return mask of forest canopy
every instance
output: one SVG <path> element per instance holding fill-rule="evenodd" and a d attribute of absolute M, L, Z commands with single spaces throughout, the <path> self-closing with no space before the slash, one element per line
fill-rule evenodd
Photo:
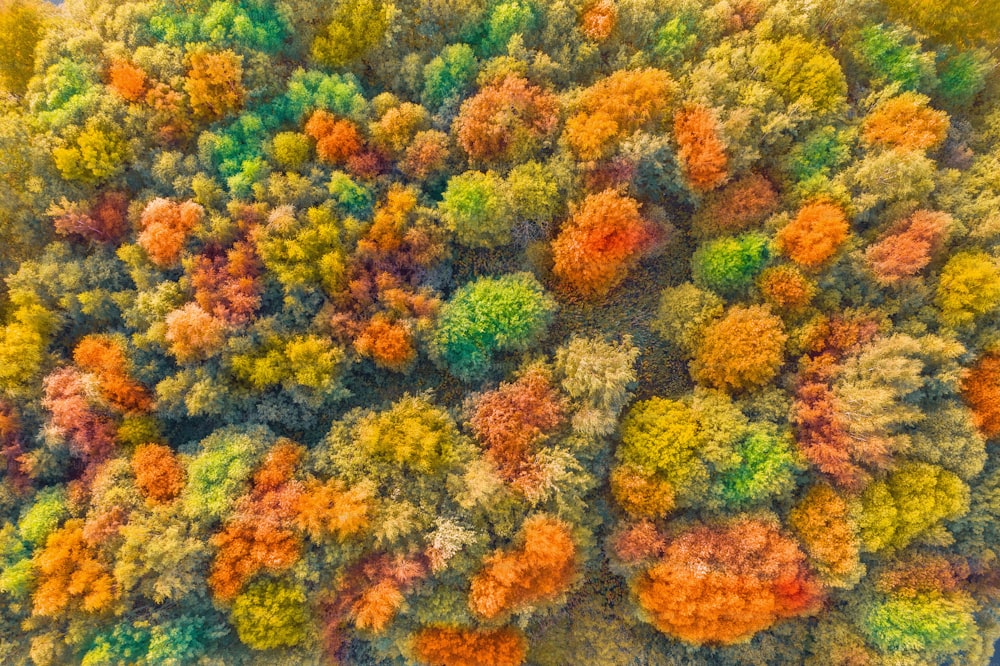
<path fill-rule="evenodd" d="M 0 663 L 35 665 L 331 664 L 392 666 L 873 665 L 987 665 L 1000 632 L 1000 9 L 998 0 L 154 0 L 0 0 Z"/>

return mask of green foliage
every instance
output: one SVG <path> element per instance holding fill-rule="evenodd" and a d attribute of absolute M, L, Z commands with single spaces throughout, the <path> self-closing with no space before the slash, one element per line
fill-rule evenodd
<path fill-rule="evenodd" d="M 475 78 L 478 66 L 473 50 L 469 45 L 460 43 L 447 46 L 424 67 L 423 74 L 422 103 L 431 108 L 437 108 L 448 100 L 453 99 L 467 91 Z"/>
<path fill-rule="evenodd" d="M 787 494 L 795 485 L 795 472 L 798 466 L 790 434 L 771 432 L 767 429 L 758 427 L 750 431 L 736 449 L 739 462 L 720 476 L 716 484 L 717 492 L 728 506 L 740 508 L 765 502 L 775 497 Z"/>
<path fill-rule="evenodd" d="M 272 436 L 268 430 L 262 427 L 242 428 L 231 427 L 218 430 L 200 442 L 192 455 L 187 471 L 188 480 L 181 497 L 185 513 L 189 518 L 212 521 L 226 517 L 231 510 L 235 501 L 246 489 L 247 483 Z"/>
<path fill-rule="evenodd" d="M 161 4 L 148 20 L 147 30 L 149 39 L 175 45 L 183 45 L 190 42 L 204 42 L 220 48 L 233 47 L 258 50 L 268 53 L 275 53 L 282 49 L 290 35 L 290 20 L 279 4 L 270 0 L 238 0 L 197 3 L 199 11 L 167 3 Z"/>
<path fill-rule="evenodd" d="M 926 658 L 940 659 L 958 652 L 967 646 L 977 628 L 973 613 L 977 607 L 971 598 L 964 594 L 946 596 L 936 593 L 919 593 L 910 597 L 881 597 L 865 613 L 862 623 L 865 634 L 872 643 L 885 653 L 898 654 L 917 654 Z"/>
<path fill-rule="evenodd" d="M 555 301 L 549 296 L 534 277 L 525 272 L 496 278 L 480 278 L 459 288 L 442 308 L 431 342 L 433 353 L 458 377 L 467 381 L 480 378 L 490 370 L 497 353 L 511 351 L 525 351 L 537 342 L 546 331 L 556 307 Z"/>
<path fill-rule="evenodd" d="M 939 65 L 937 95 L 944 100 L 947 105 L 962 106 L 970 104 L 975 98 L 986 86 L 987 77 L 996 67 L 996 62 L 980 51 L 969 50 L 957 53 L 949 57 Z"/>
<path fill-rule="evenodd" d="M 883 25 L 867 25 L 861 32 L 857 47 L 859 59 L 872 74 L 874 79 L 882 84 L 898 83 L 902 90 L 932 90 L 936 84 L 934 53 L 923 51 L 904 28 Z"/>
<path fill-rule="evenodd" d="M 730 297 L 744 293 L 767 263 L 770 257 L 769 240 L 764 234 L 749 233 L 736 237 L 723 237 L 703 243 L 692 256 L 692 272 L 695 284 L 700 287 L 709 289 L 723 296 Z"/>
<path fill-rule="evenodd" d="M 444 222 L 461 243 L 475 247 L 492 247 L 510 242 L 513 219 L 506 195 L 504 182 L 493 172 L 468 171 L 450 178 L 439 206 Z"/>
<path fill-rule="evenodd" d="M 44 545 L 49 535 L 56 530 L 69 515 L 67 504 L 67 496 L 64 488 L 60 486 L 55 486 L 39 492 L 34 501 L 21 517 L 18 523 L 18 531 L 22 539 L 31 546 L 36 548 Z"/>
<path fill-rule="evenodd" d="M 484 55 L 498 55 L 505 50 L 511 38 L 516 34 L 524 35 L 533 29 L 536 21 L 536 8 L 527 0 L 507 0 L 495 3 L 486 20 L 484 27 L 484 35 L 479 45 Z"/>
<path fill-rule="evenodd" d="M 798 182 L 807 181 L 816 176 L 828 177 L 840 166 L 846 163 L 850 157 L 850 146 L 845 140 L 844 133 L 831 126 L 824 126 L 810 133 L 803 142 L 796 144 L 788 154 L 788 169 L 791 176 Z"/>

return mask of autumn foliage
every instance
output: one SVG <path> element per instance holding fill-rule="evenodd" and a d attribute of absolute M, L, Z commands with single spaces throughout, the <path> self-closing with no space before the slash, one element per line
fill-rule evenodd
<path fill-rule="evenodd" d="M 692 644 L 729 644 L 743 640 L 783 619 L 816 611 L 821 597 L 821 588 L 810 573 L 804 555 L 795 541 L 780 533 L 772 522 L 742 517 L 719 525 L 696 524 L 670 542 L 662 558 L 638 580 L 636 590 L 639 601 L 661 631 Z"/>
<path fill-rule="evenodd" d="M 918 274 L 929 264 L 934 254 L 940 250 L 946 235 L 953 222 L 952 218 L 945 213 L 920 210 L 893 226 L 865 251 L 866 262 L 878 281 L 885 285 L 893 285 Z"/>
<path fill-rule="evenodd" d="M 559 105 L 555 96 L 520 76 L 508 75 L 500 81 L 487 85 L 475 95 L 464 102 L 454 125 L 459 144 L 472 160 L 484 162 L 502 162 L 526 158 L 554 133 L 559 119 Z"/>
<path fill-rule="evenodd" d="M 421 630 L 413 639 L 413 650 L 416 657 L 423 663 L 433 666 L 520 666 L 524 661 L 526 654 L 526 643 L 522 634 L 511 628 L 476 630 L 446 627 L 429 627 Z"/>
<path fill-rule="evenodd" d="M 708 325 L 697 348 L 695 358 L 690 367 L 692 375 L 696 380 L 721 389 L 739 391 L 767 383 L 775 376 L 784 359 L 784 346 L 787 338 L 782 321 L 765 306 L 734 306 L 720 319 Z"/>
<path fill-rule="evenodd" d="M 347 160 L 360 152 L 363 146 L 361 135 L 357 127 L 352 121 L 342 118 L 338 118 L 326 111 L 320 110 L 313 113 L 305 125 L 305 133 L 316 141 L 316 152 L 320 159 L 331 164 L 346 164 Z"/>
<path fill-rule="evenodd" d="M 184 469 L 174 453 L 169 447 L 159 444 L 143 444 L 136 449 L 131 460 L 131 464 L 138 488 L 148 499 L 155 503 L 168 503 L 178 496 L 183 488 L 186 474 Z"/>
<path fill-rule="evenodd" d="M 988 354 L 980 358 L 971 368 L 963 381 L 962 388 L 963 398 L 970 408 L 977 426 L 985 436 L 992 438 L 1000 433 L 1000 356 Z"/>
<path fill-rule="evenodd" d="M 253 477 L 253 490 L 237 502 L 234 516 L 211 541 L 218 549 L 208 577 L 208 583 L 215 597 L 222 600 L 230 600 L 236 596 L 245 582 L 261 570 L 279 572 L 292 566 L 300 556 L 301 540 L 292 527 L 302 489 L 292 478 L 303 452 L 300 446 L 288 441 L 277 443 Z"/>
<path fill-rule="evenodd" d="M 230 50 L 215 52 L 205 51 L 192 54 L 185 84 L 191 108 L 196 116 L 209 120 L 216 120 L 236 111 L 242 106 L 246 94 L 242 84 L 243 66 L 243 58 Z"/>
<path fill-rule="evenodd" d="M 537 369 L 528 372 L 513 383 L 503 383 L 497 390 L 486 393 L 478 400 L 470 423 L 475 434 L 485 446 L 487 455 L 497 466 L 502 477 L 515 484 L 532 482 L 531 478 L 536 472 L 532 454 L 532 445 L 564 420 L 564 412 L 561 399 L 553 388 L 548 377 Z"/>
<path fill-rule="evenodd" d="M 145 72 L 139 67 L 125 60 L 113 60 L 108 69 L 109 86 L 124 99 L 131 102 L 138 102 L 144 99 L 146 91 L 147 77 Z"/>
<path fill-rule="evenodd" d="M 735 234 L 754 227 L 776 210 L 779 198 L 774 185 L 762 174 L 755 173 L 736 179 L 706 196 L 705 204 L 692 219 L 692 229 L 698 235 L 704 237 L 726 234 Z"/>
<path fill-rule="evenodd" d="M 639 203 L 612 190 L 605 191 L 588 196 L 565 224 L 552 244 L 554 264 L 553 272 L 570 290 L 588 298 L 601 298 L 625 279 L 629 270 L 651 246 L 656 238 L 655 228 L 640 214 Z"/>
<path fill-rule="evenodd" d="M 678 157 L 690 186 L 697 191 L 708 191 L 720 185 L 726 178 L 728 161 L 724 144 L 719 136 L 719 128 L 711 110 L 699 105 L 691 105 L 679 111 L 674 118 L 674 134 L 679 147 Z"/>
<path fill-rule="evenodd" d="M 71 608 L 93 613 L 107 611 L 118 595 L 115 583 L 107 568 L 100 560 L 98 555 L 85 540 L 83 534 L 83 521 L 76 519 L 67 521 L 60 529 L 50 535 L 43 550 L 38 553 L 35 564 L 39 572 L 39 582 L 33 597 L 32 614 L 38 616 L 55 616 Z"/>
<path fill-rule="evenodd" d="M 833 256 L 842 243 L 847 239 L 850 229 L 845 213 L 837 204 L 823 200 L 817 200 L 803 206 L 792 221 L 780 230 L 776 239 L 781 250 L 795 262 L 807 268 L 817 268 Z"/>
<path fill-rule="evenodd" d="M 162 198 L 158 198 L 149 202 L 143 211 L 140 221 L 142 229 L 137 242 L 146 252 L 153 263 L 162 268 L 172 267 L 176 265 L 191 230 L 204 219 L 204 210 L 201 206 L 191 201 L 178 203 Z"/>
<path fill-rule="evenodd" d="M 896 148 L 923 150 L 936 148 L 945 140 L 949 127 L 949 118 L 945 112 L 936 110 L 927 106 L 927 98 L 918 94 L 907 92 L 882 103 L 865 119 L 862 132 L 863 139 L 867 144 Z"/>
<path fill-rule="evenodd" d="M 545 515 L 537 515 L 524 521 L 521 535 L 522 545 L 513 550 L 497 552 L 486 558 L 483 569 L 472 579 L 469 601 L 470 608 L 477 614 L 487 619 L 493 619 L 526 605 L 552 600 L 567 589 L 575 574 L 577 563 L 576 547 L 566 523 Z"/>

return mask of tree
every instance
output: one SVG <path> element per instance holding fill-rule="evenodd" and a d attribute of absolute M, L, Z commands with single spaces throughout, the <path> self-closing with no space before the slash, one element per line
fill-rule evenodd
<path fill-rule="evenodd" d="M 559 520 L 540 513 L 526 520 L 521 529 L 521 546 L 511 551 L 498 551 L 486 558 L 483 569 L 472 578 L 469 600 L 469 605 L 473 612 L 488 620 L 497 618 L 526 605 L 548 601 L 565 592 L 573 581 L 577 566 L 576 546 L 568 527 Z"/>
<path fill-rule="evenodd" d="M 539 368 L 531 368 L 514 383 L 502 383 L 497 390 L 485 393 L 477 400 L 470 424 L 474 433 L 486 449 L 486 454 L 497 466 L 501 474 L 506 480 L 515 484 L 532 482 L 532 477 L 536 472 L 532 449 L 534 444 L 562 423 L 564 418 L 562 401 L 552 386 L 546 373 Z"/>
<path fill-rule="evenodd" d="M 553 272 L 571 291 L 587 298 L 602 298 L 625 279 L 628 272 L 652 245 L 656 239 L 656 229 L 639 212 L 640 204 L 632 198 L 622 196 L 612 189 L 595 194 L 588 195 L 565 223 L 552 244 L 554 264 Z"/>
<path fill-rule="evenodd" d="M 524 636 L 513 628 L 485 629 L 480 630 L 442 626 L 422 628 L 414 637 L 413 651 L 419 661 L 434 666 L 463 666 L 474 663 L 484 666 L 520 666 L 525 660 L 527 648 Z"/>
<path fill-rule="evenodd" d="M 190 55 L 185 87 L 191 107 L 196 117 L 211 121 L 220 119 L 236 112 L 242 107 L 246 93 L 242 85 L 243 71 L 243 57 L 228 49 L 221 51 L 197 51 Z"/>
<path fill-rule="evenodd" d="M 353 0 L 338 5 L 332 14 L 330 21 L 312 43 L 312 56 L 319 62 L 331 68 L 341 68 L 365 56 L 383 41 L 398 13 L 394 3 L 375 0 Z"/>
<path fill-rule="evenodd" d="M 142 230 L 138 238 L 138 243 L 146 252 L 153 263 L 161 268 L 169 268 L 177 264 L 189 233 L 204 219 L 204 208 L 192 201 L 178 203 L 162 198 L 158 198 L 149 202 L 144 209 L 140 219 Z"/>
<path fill-rule="evenodd" d="M 939 252 L 948 233 L 953 224 L 951 216 L 945 213 L 920 210 L 893 226 L 874 243 L 865 249 L 865 260 L 879 283 L 885 285 L 894 285 L 917 274 L 929 264 L 934 254 Z"/>
<path fill-rule="evenodd" d="M 784 359 L 784 348 L 787 338 L 782 321 L 765 306 L 732 306 L 722 318 L 713 322 L 706 327 L 690 367 L 691 374 L 695 380 L 723 390 L 737 391 L 750 389 L 767 383 L 776 375 Z"/>
<path fill-rule="evenodd" d="M 226 326 L 224 322 L 206 311 L 194 301 L 169 313 L 165 320 L 166 328 L 165 339 L 169 345 L 169 351 L 181 363 L 204 360 L 216 354 L 222 347 L 226 339 Z"/>
<path fill-rule="evenodd" d="M 333 114 L 320 108 L 310 116 L 305 126 L 305 133 L 316 141 L 316 151 L 321 160 L 328 163 L 338 165 L 346 164 L 348 159 L 359 154 L 362 148 L 362 137 L 355 123 L 348 119 L 338 118 Z"/>
<path fill-rule="evenodd" d="M 980 251 L 960 251 L 951 256 L 941 271 L 937 288 L 936 303 L 940 309 L 940 320 L 947 326 L 955 328 L 968 328 L 980 317 L 995 310 L 1000 304 L 1000 271 L 991 257 Z"/>
<path fill-rule="evenodd" d="M 661 123 L 676 90 L 676 84 L 666 71 L 648 68 L 636 70 L 619 70 L 584 90 L 578 102 L 578 111 L 567 120 L 564 132 L 565 140 L 577 157 L 583 160 L 597 160 L 608 156 L 623 139 L 642 128 L 655 129 Z"/>
<path fill-rule="evenodd" d="M 699 192 L 711 190 L 717 187 L 726 179 L 728 162 L 725 145 L 719 136 L 719 129 L 715 118 L 711 110 L 699 105 L 688 105 L 676 114 L 674 120 L 674 134 L 679 147 L 678 157 L 690 187 Z"/>
<path fill-rule="evenodd" d="M 929 99 L 925 96 L 913 93 L 904 93 L 880 104 L 865 119 L 862 131 L 862 139 L 870 145 L 919 150 L 931 150 L 940 146 L 947 136 L 949 125 L 948 115 L 942 111 L 938 111 L 927 106 Z"/>
<path fill-rule="evenodd" d="M 616 26 L 618 15 L 616 3 L 607 0 L 597 0 L 590 3 L 581 15 L 581 23 L 580 28 L 585 37 L 596 42 L 602 42 L 609 38 Z"/>
<path fill-rule="evenodd" d="M 692 275 L 697 286 L 709 289 L 723 296 L 733 297 L 745 292 L 769 260 L 769 240 L 766 236 L 756 233 L 749 233 L 736 237 L 726 236 L 709 241 L 701 245 L 691 257 Z"/>
<path fill-rule="evenodd" d="M 847 238 L 850 231 L 850 226 L 843 211 L 838 205 L 826 200 L 817 200 L 807 204 L 798 211 L 795 218 L 781 229 L 776 237 L 778 247 L 792 260 L 806 268 L 817 268 L 833 257 L 839 247 Z"/>
<path fill-rule="evenodd" d="M 860 561 L 861 544 L 858 525 L 848 500 L 828 485 L 824 483 L 813 485 L 789 514 L 789 524 L 803 545 L 812 565 L 825 584 L 834 587 L 852 587 L 864 572 L 864 568 Z"/>
<path fill-rule="evenodd" d="M 231 613 L 232 621 L 242 642 L 256 650 L 266 650 L 297 645 L 306 639 L 309 631 L 309 620 L 305 590 L 300 586 L 284 580 L 266 580 L 250 585 L 234 602 Z"/>
<path fill-rule="evenodd" d="M 838 111 L 846 103 L 847 82 L 839 63 L 826 46 L 809 40 L 799 35 L 792 35 L 777 41 L 762 40 L 750 53 L 750 63 L 761 72 L 765 80 L 790 105 L 797 104 L 811 112 L 822 115 Z"/>
<path fill-rule="evenodd" d="M 778 530 L 774 520 L 740 517 L 718 524 L 693 524 L 668 545 L 663 556 L 636 581 L 636 592 L 640 605 L 650 614 L 652 622 L 660 631 L 694 645 L 735 643 L 744 640 L 786 618 L 808 614 L 816 610 L 821 599 L 821 588 L 809 572 L 804 555 L 796 543 Z"/>
<path fill-rule="evenodd" d="M 640 351 L 632 344 L 632 337 L 626 337 L 617 344 L 598 339 L 589 339 L 576 336 L 555 351 L 554 368 L 563 391 L 577 403 L 576 410 L 570 419 L 574 430 L 590 436 L 608 435 L 617 427 L 618 417 L 631 396 L 631 391 L 637 379 L 635 363 Z"/>
<path fill-rule="evenodd" d="M 136 479 L 136 485 L 149 500 L 155 503 L 168 503 L 178 496 L 184 487 L 185 477 L 184 469 L 173 452 L 169 447 L 158 444 L 143 444 L 136 449 L 131 460 L 132 469 Z"/>
<path fill-rule="evenodd" d="M 559 118 L 559 105 L 555 96 L 520 76 L 509 74 L 501 80 L 484 86 L 476 95 L 465 100 L 453 125 L 459 144 L 474 162 L 493 163 L 519 162 L 534 154 L 543 143 L 551 137 L 556 130 Z"/>
<path fill-rule="evenodd" d="M 497 354 L 502 352 L 526 350 L 543 335 L 549 324 L 556 305 L 533 276 L 525 272 L 497 278 L 480 278 L 459 288 L 442 308 L 431 342 L 432 353 L 456 376 L 466 381 L 480 378 L 489 371 Z"/>
<path fill-rule="evenodd" d="M 514 222 L 510 209 L 505 185 L 502 179 L 493 172 L 468 171 L 449 179 L 439 207 L 444 222 L 461 243 L 474 247 L 492 247 L 509 243 Z"/>
<path fill-rule="evenodd" d="M 706 195 L 700 208 L 692 219 L 692 230 L 697 237 L 704 238 L 739 233 L 759 224 L 771 213 L 776 210 L 778 202 L 778 194 L 773 185 L 766 177 L 758 173 L 753 173 L 736 179 L 719 189 Z"/>
<path fill-rule="evenodd" d="M 83 521 L 75 519 L 68 521 L 48 537 L 45 547 L 36 554 L 34 564 L 38 571 L 38 583 L 33 595 L 32 615 L 51 618 L 65 612 L 72 606 L 87 612 L 100 612 L 108 609 L 117 596 L 114 580 L 106 568 L 86 542 L 83 535 Z"/>
<path fill-rule="evenodd" d="M 979 358 L 964 378 L 962 384 L 962 396 L 972 411 L 974 421 L 981 432 L 988 438 L 993 438 L 1000 433 L 1000 403 L 998 399 L 1000 388 L 1000 358 L 992 354 L 988 354 Z"/>
<path fill-rule="evenodd" d="M 713 292 L 687 282 L 675 287 L 668 287 L 662 291 L 657 316 L 652 325 L 656 332 L 687 355 L 692 356 L 706 328 L 715 320 L 721 317 L 724 311 L 724 301 Z"/>
<path fill-rule="evenodd" d="M 27 0 L 8 0 L 0 6 L 0 64 L 0 88 L 16 95 L 23 95 L 34 71 L 36 47 L 46 33 L 46 13 L 42 4 Z"/>
<path fill-rule="evenodd" d="M 461 43 L 448 45 L 423 68 L 423 77 L 422 100 L 424 104 L 433 109 L 438 107 L 446 101 L 462 94 L 474 80 L 477 68 L 477 62 L 472 48 L 468 44 Z"/>

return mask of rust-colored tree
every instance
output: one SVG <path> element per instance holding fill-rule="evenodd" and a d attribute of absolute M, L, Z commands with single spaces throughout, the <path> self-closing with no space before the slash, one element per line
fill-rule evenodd
<path fill-rule="evenodd" d="M 565 223 L 556 239 L 552 243 L 553 273 L 569 290 L 586 298 L 602 298 L 624 280 L 628 272 L 655 243 L 657 236 L 657 229 L 640 214 L 638 202 L 611 189 L 589 195 Z"/>
<path fill-rule="evenodd" d="M 432 666 L 521 666 L 526 658 L 527 643 L 522 633 L 512 628 L 486 629 L 475 629 L 451 627 L 429 627 L 420 630 L 413 639 L 413 655 L 422 663 Z"/>
<path fill-rule="evenodd" d="M 486 558 L 484 568 L 472 579 L 469 600 L 470 608 L 481 617 L 492 620 L 528 604 L 534 604 L 551 600 L 567 590 L 576 572 L 577 559 L 576 546 L 567 525 L 560 520 L 544 515 L 536 515 L 526 520 L 521 531 L 522 545 L 514 550 L 497 552 Z"/>
<path fill-rule="evenodd" d="M 930 262 L 934 254 L 941 249 L 946 235 L 953 222 L 951 216 L 946 213 L 920 210 L 893 226 L 865 251 L 866 263 L 878 282 L 883 285 L 894 285 L 905 279 L 919 274 Z"/>
<path fill-rule="evenodd" d="M 526 159 L 547 139 L 555 132 L 559 118 L 559 106 L 556 96 L 520 76 L 510 73 L 499 81 L 488 85 L 463 103 L 454 125 L 459 144 L 471 159 L 485 163 L 519 161 Z"/>
<path fill-rule="evenodd" d="M 745 516 L 716 525 L 700 524 L 690 527 L 669 543 L 662 558 L 640 577 L 635 586 L 640 605 L 650 614 L 654 625 L 661 631 L 691 644 L 730 644 L 744 640 L 784 619 L 810 613 L 818 609 L 822 590 L 808 569 L 805 556 L 795 541 L 780 533 L 774 521 Z"/>
<path fill-rule="evenodd" d="M 719 136 L 719 127 L 714 115 L 710 109 L 700 105 L 688 105 L 677 113 L 674 119 L 674 132 L 678 147 L 678 157 L 689 186 L 696 191 L 703 192 L 711 190 L 719 186 L 727 177 L 728 160 L 725 145 Z"/>

